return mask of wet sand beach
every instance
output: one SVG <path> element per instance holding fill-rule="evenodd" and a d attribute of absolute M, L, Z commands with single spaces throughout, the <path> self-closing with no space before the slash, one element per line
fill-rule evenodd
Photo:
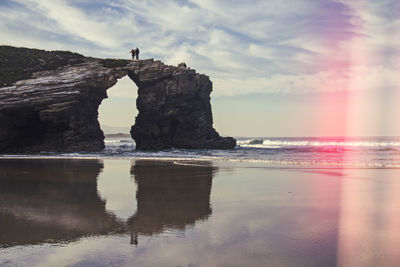
<path fill-rule="evenodd" d="M 274 168 L 262 164 L 222 161 L 181 161 L 118 159 L 0 159 L 0 266 L 398 266 L 400 262 L 398 230 L 400 169 L 346 168 L 312 168 L 290 167 Z"/>

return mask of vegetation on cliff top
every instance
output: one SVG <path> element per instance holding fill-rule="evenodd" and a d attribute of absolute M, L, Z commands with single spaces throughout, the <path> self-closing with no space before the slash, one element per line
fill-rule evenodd
<path fill-rule="evenodd" d="M 48 51 L 36 49 L 22 48 L 18 48 L 10 46 L 0 46 L 0 87 L 11 85 L 17 81 L 30 78 L 35 72 L 55 69 L 62 66 L 78 64 L 83 62 L 84 56 L 79 54 L 65 51 Z"/>

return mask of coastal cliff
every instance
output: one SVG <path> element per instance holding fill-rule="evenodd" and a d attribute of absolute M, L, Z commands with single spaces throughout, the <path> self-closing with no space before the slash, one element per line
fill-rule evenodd
<path fill-rule="evenodd" d="M 212 90 L 212 84 L 208 77 L 182 65 L 176 66 L 169 66 L 159 61 L 151 59 L 136 61 L 117 59 L 102 59 L 86 57 L 75 53 L 0 46 L 0 152 L 77 151 L 98 151 L 104 148 L 104 136 L 98 121 L 98 108 L 103 99 L 107 98 L 107 90 L 115 84 L 118 79 L 128 75 L 138 88 L 138 98 L 136 102 L 139 113 L 131 130 L 131 136 L 135 140 L 137 149 L 152 150 L 175 148 L 183 148 L 200 149 L 205 148 L 226 149 L 235 148 L 236 142 L 232 137 L 220 137 L 212 126 L 213 122 L 210 101 L 210 94 Z"/>

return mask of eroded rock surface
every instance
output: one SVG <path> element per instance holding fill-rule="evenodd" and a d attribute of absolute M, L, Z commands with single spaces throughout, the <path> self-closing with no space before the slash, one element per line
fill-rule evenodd
<path fill-rule="evenodd" d="M 152 59 L 136 61 L 111 59 L 102 59 L 88 58 L 71 52 L 48 52 L 40 50 L 0 46 L 0 77 L 3 87 L 0 87 L 0 152 L 74 151 L 98 151 L 104 148 L 104 136 L 97 119 L 99 106 L 102 100 L 107 97 L 107 90 L 113 86 L 119 78 L 128 75 L 136 84 L 138 88 L 137 106 L 139 113 L 130 133 L 137 143 L 137 149 L 151 150 L 173 148 L 217 148 L 226 149 L 235 147 L 236 141 L 232 138 L 222 138 L 212 127 L 212 117 L 210 99 L 212 84 L 208 77 L 183 66 L 168 66 Z M 13 61 L 25 54 L 27 50 L 32 56 L 31 60 L 21 60 L 20 66 Z M 18 69 L 23 73 L 24 80 L 19 80 Z M 52 60 L 50 65 L 45 63 L 46 58 Z"/>

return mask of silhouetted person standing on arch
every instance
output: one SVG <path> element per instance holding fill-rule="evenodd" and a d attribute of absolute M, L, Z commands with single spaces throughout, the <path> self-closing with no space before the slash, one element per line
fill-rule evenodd
<path fill-rule="evenodd" d="M 136 58 L 136 60 L 139 60 L 139 54 L 140 52 L 138 48 L 136 47 L 134 51 Z"/>
<path fill-rule="evenodd" d="M 135 54 L 136 54 L 134 49 L 131 49 L 130 53 L 132 54 L 132 60 L 136 59 L 135 58 Z"/>

